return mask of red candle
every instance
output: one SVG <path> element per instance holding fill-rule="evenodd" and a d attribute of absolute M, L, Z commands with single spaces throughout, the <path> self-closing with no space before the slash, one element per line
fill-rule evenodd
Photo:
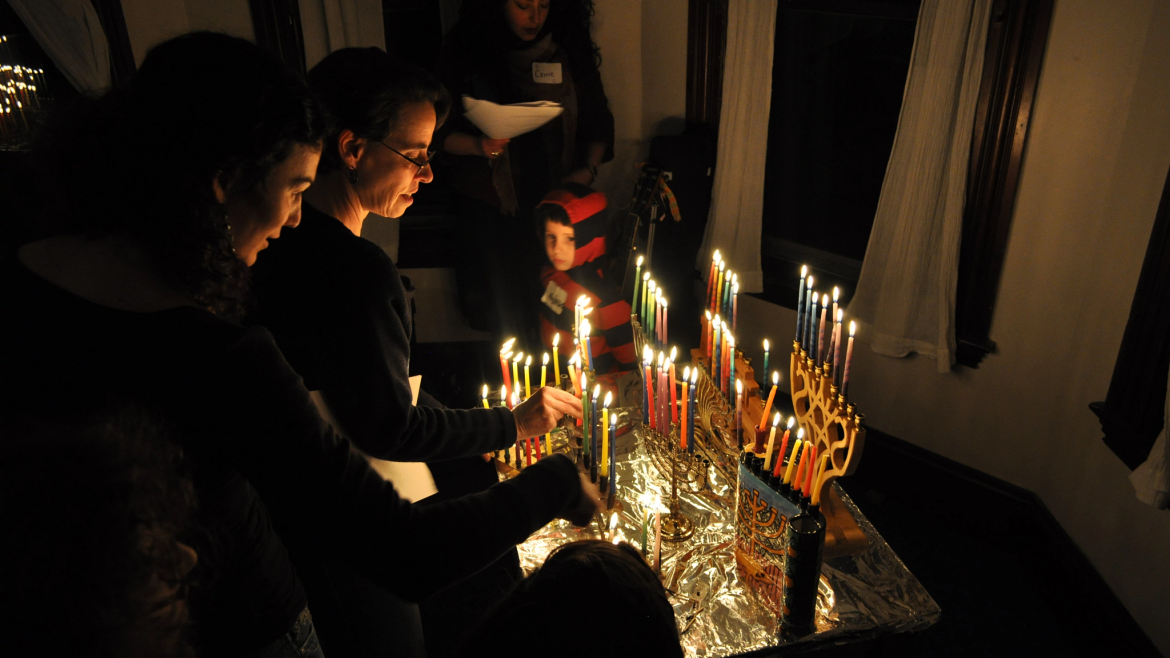
<path fill-rule="evenodd" d="M 674 359 L 674 351 L 672 350 L 669 372 L 670 392 L 670 405 L 672 422 L 678 423 L 677 397 L 676 388 L 677 386 Z"/>
<path fill-rule="evenodd" d="M 792 417 L 790 417 L 788 427 L 784 433 L 779 451 L 776 456 L 776 461 L 772 474 L 774 478 L 779 477 L 781 468 L 783 463 L 791 433 Z"/>

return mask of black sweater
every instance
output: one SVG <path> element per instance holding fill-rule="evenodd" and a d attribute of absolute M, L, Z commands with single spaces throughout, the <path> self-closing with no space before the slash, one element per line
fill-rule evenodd
<path fill-rule="evenodd" d="M 303 378 L 308 389 L 321 391 L 342 431 L 362 450 L 373 457 L 403 461 L 428 461 L 481 454 L 509 447 L 517 441 L 513 413 L 505 408 L 454 410 L 421 404 L 413 407 L 409 378 L 411 327 L 410 307 L 395 263 L 376 245 L 355 235 L 339 221 L 304 203 L 300 226 L 282 231 L 282 237 L 261 253 L 253 270 L 257 304 L 253 320 L 270 330 L 286 359 Z"/>
<path fill-rule="evenodd" d="M 200 555 L 214 572 L 204 578 L 206 603 L 193 608 L 208 655 L 226 655 L 263 646 L 286 632 L 307 602 L 293 563 L 339 555 L 403 598 L 417 600 L 485 566 L 535 530 L 576 504 L 580 490 L 574 465 L 563 456 L 544 460 L 514 479 L 476 495 L 422 507 L 405 503 L 343 438 L 338 438 L 319 416 L 307 392 L 263 328 L 245 329 L 199 309 L 186 307 L 151 313 L 120 311 L 86 301 L 34 275 L 15 260 L 9 258 L 5 280 L 6 336 L 2 349 L 4 417 L 58 417 L 127 400 L 137 401 L 162 414 L 190 461 L 205 527 L 216 550 Z"/>

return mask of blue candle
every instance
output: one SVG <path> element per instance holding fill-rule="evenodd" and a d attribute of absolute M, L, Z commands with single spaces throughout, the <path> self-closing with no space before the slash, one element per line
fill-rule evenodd
<path fill-rule="evenodd" d="M 591 416 L 590 420 L 592 428 L 591 445 L 591 453 L 594 457 L 593 464 L 598 465 L 600 458 L 598 451 L 598 442 L 600 430 L 599 426 L 600 416 L 598 412 L 598 398 L 600 390 L 600 384 L 595 387 L 591 402 Z"/>
<path fill-rule="evenodd" d="M 694 450 L 696 421 L 697 417 L 696 400 L 697 376 L 697 369 L 691 373 L 691 385 L 688 392 L 689 398 L 688 405 L 689 427 L 687 438 L 688 451 L 693 454 Z"/>
<path fill-rule="evenodd" d="M 815 321 L 819 301 L 816 294 L 812 294 L 811 309 L 808 328 L 809 332 L 809 341 L 810 347 L 808 351 L 808 356 L 816 363 L 818 349 L 816 328 Z"/>
<path fill-rule="evenodd" d="M 736 368 L 736 363 L 735 344 L 733 339 L 729 337 L 728 344 L 728 348 L 730 353 L 729 362 L 729 376 L 728 393 L 729 401 L 734 402 L 736 376 L 735 372 Z"/>
<path fill-rule="evenodd" d="M 804 304 L 805 294 L 805 286 L 807 274 L 807 266 L 802 266 L 800 280 L 798 287 L 798 299 L 797 310 L 798 316 L 797 321 L 796 342 L 803 345 L 802 341 L 803 333 Z M 769 370 L 765 364 L 765 373 Z"/>
<path fill-rule="evenodd" d="M 811 349 L 810 344 L 811 331 L 809 324 L 812 313 L 811 309 L 815 296 L 812 291 L 814 280 L 813 276 L 809 275 L 806 282 L 805 307 L 803 333 L 802 348 L 807 352 Z"/>

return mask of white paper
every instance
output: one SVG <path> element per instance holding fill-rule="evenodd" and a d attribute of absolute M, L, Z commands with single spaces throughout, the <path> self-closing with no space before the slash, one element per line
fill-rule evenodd
<path fill-rule="evenodd" d="M 367 455 L 366 457 L 372 468 L 388 482 L 392 484 L 399 496 L 411 502 L 417 502 L 438 492 L 430 470 L 424 462 L 394 462 L 372 458 Z M 324 419 L 330 422 L 339 433 L 341 432 L 319 391 L 313 391 L 310 395 Z M 409 377 L 412 394 L 412 405 L 416 405 L 421 384 L 421 375 Z"/>
<path fill-rule="evenodd" d="M 509 139 L 536 129 L 560 115 L 564 110 L 558 103 L 547 101 L 539 101 L 506 105 L 501 105 L 488 101 L 480 100 L 464 95 L 462 98 L 465 116 L 486 135 L 493 139 Z"/>

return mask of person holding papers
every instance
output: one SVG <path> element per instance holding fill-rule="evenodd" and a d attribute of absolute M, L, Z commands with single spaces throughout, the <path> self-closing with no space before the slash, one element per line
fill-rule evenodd
<path fill-rule="evenodd" d="M 538 284 L 543 255 L 531 239 L 532 211 L 548 191 L 564 181 L 593 185 L 599 165 L 613 158 L 614 124 L 599 74 L 600 53 L 590 34 L 591 0 L 469 0 L 464 3 L 459 22 L 452 29 L 439 60 L 439 77 L 457 100 L 464 95 L 501 104 L 541 101 L 559 102 L 564 112 L 540 128 L 505 141 L 484 134 L 464 116 L 462 102 L 453 103 L 450 118 L 436 140 L 443 148 L 440 173 L 460 194 L 462 257 L 456 270 L 461 304 L 473 327 L 509 336 L 518 335 L 536 342 Z"/>

